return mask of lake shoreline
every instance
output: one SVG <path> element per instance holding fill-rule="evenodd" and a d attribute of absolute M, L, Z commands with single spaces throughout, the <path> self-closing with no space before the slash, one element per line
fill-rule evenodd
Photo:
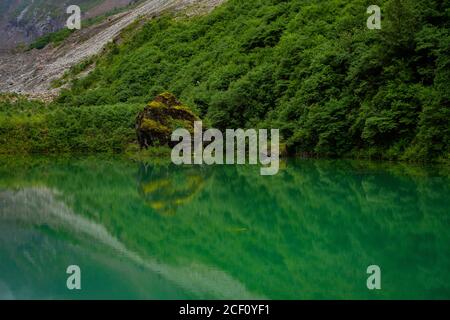
<path fill-rule="evenodd" d="M 140 147 L 136 144 L 132 144 L 126 151 L 117 153 L 105 152 L 73 152 L 51 153 L 0 153 L 0 157 L 19 157 L 23 158 L 30 157 L 83 157 L 104 156 L 106 157 L 113 156 L 129 158 L 131 160 L 143 161 L 148 160 L 166 160 L 170 162 L 171 149 L 167 147 L 151 147 L 147 149 L 139 150 L 135 150 Z M 335 161 L 339 160 L 348 161 L 364 161 L 390 164 L 427 165 L 435 165 L 450 166 L 450 159 L 421 160 L 384 159 L 378 157 L 370 158 L 371 157 L 358 156 L 329 157 L 304 153 L 288 155 L 281 155 L 279 160 L 326 160 Z"/>

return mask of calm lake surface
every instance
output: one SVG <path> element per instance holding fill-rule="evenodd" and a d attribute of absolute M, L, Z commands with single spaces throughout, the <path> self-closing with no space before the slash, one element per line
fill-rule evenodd
<path fill-rule="evenodd" d="M 51 158 L 16 158 L 0 157 L 0 299 L 102 299 L 106 298 L 143 299 L 331 299 L 450 298 L 450 187 L 449 168 L 366 162 L 319 160 L 291 160 L 283 164 L 279 174 L 272 177 L 261 177 L 257 166 L 177 167 L 170 164 L 141 163 L 117 157 Z M 368 291 L 366 268 L 371 265 L 380 265 L 382 273 L 382 291 Z M 66 286 L 68 265 L 78 265 L 81 269 L 81 291 L 69 291 Z"/>

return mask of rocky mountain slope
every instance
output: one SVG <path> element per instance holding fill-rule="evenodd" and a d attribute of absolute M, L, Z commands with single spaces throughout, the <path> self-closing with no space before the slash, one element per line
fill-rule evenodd
<path fill-rule="evenodd" d="M 66 9 L 70 4 L 79 5 L 82 10 L 82 17 L 85 19 L 92 18 L 119 7 L 123 7 L 136 2 L 138 0 L 73 0 L 69 1 L 49 0 L 0 0 L 0 31 L 0 50 L 6 51 L 15 48 L 20 45 L 26 45 L 33 41 L 37 38 L 50 32 L 56 31 L 64 27 L 65 22 L 67 18 Z"/>
<path fill-rule="evenodd" d="M 207 12 L 225 0 L 148 0 L 137 7 L 126 12 L 117 14 L 98 24 L 80 30 L 74 33 L 58 47 L 48 46 L 42 50 L 32 50 L 27 52 L 12 54 L 4 53 L 0 55 L 0 92 L 13 92 L 46 98 L 56 93 L 56 89 L 50 90 L 51 82 L 60 77 L 71 67 L 100 52 L 107 43 L 118 37 L 122 30 L 141 17 L 148 18 L 158 15 L 168 10 L 179 12 L 191 8 L 195 8 L 188 13 L 198 14 Z"/>

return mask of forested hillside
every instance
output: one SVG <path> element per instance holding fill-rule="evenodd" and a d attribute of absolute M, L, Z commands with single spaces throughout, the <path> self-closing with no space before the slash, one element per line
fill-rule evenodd
<path fill-rule="evenodd" d="M 325 156 L 343 156 L 414 160 L 448 160 L 450 153 L 450 22 L 450 0 L 290 0 L 230 0 L 209 15 L 188 19 L 167 16 L 153 20 L 133 31 L 128 30 L 120 44 L 111 44 L 105 54 L 97 59 L 95 70 L 82 80 L 75 80 L 70 90 L 63 90 L 57 102 L 62 109 L 122 103 L 146 103 L 165 90 L 172 92 L 213 126 L 221 128 L 254 127 L 280 127 L 283 139 L 292 153 Z M 382 30 L 370 30 L 366 27 L 367 7 L 373 4 L 380 5 L 382 13 Z"/>

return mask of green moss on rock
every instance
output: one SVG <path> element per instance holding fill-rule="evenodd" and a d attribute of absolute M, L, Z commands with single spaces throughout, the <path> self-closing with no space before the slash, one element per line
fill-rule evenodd
<path fill-rule="evenodd" d="M 170 137 L 173 131 L 178 128 L 183 128 L 193 133 L 194 122 L 201 120 L 188 107 L 184 105 L 172 94 L 168 92 L 164 92 L 156 97 L 153 101 L 149 102 L 143 111 L 139 113 L 136 119 L 136 129 L 139 143 L 141 148 L 147 148 L 150 146 L 157 146 L 172 145 Z"/>

